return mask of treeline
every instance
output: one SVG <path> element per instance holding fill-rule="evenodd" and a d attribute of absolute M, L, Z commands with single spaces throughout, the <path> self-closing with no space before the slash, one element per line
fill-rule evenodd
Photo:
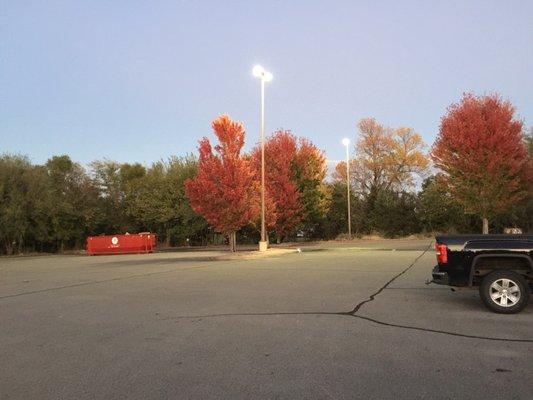
<path fill-rule="evenodd" d="M 140 164 L 121 164 L 109 160 L 95 161 L 86 169 L 65 155 L 52 157 L 43 165 L 33 165 L 26 156 L 4 155 L 0 157 L 0 252 L 8 254 L 30 251 L 49 252 L 83 248 L 87 236 L 92 235 L 147 231 L 156 232 L 161 240 L 168 245 L 186 244 L 188 239 L 193 244 L 206 244 L 213 234 L 203 218 L 194 213 L 190 208 L 184 194 L 184 181 L 196 174 L 197 162 L 193 156 L 174 157 L 166 161 L 157 162 L 148 168 Z"/>
<path fill-rule="evenodd" d="M 352 230 L 356 236 L 375 234 L 390 238 L 420 234 L 429 235 L 436 233 L 482 233 L 482 219 L 475 215 L 468 214 L 463 206 L 449 195 L 437 182 L 437 176 L 432 176 L 425 179 L 421 189 L 418 193 L 404 191 L 382 190 L 373 198 L 351 195 Z M 505 228 L 519 228 L 524 233 L 533 232 L 533 201 L 531 196 L 492 219 L 490 227 L 490 233 L 504 233 Z M 346 184 L 338 182 L 332 184 L 332 204 L 327 218 L 322 226 L 324 237 L 333 238 L 339 232 L 347 232 L 347 203 Z"/>
<path fill-rule="evenodd" d="M 460 132 L 452 131 L 463 141 L 460 145 L 444 143 L 450 133 L 442 128 L 436 141 L 428 156 L 420 136 L 407 128 L 392 129 L 383 126 L 373 119 L 364 119 L 358 125 L 359 135 L 350 169 L 352 230 L 358 235 L 375 233 L 388 237 L 438 233 L 482 233 L 484 219 L 490 219 L 490 233 L 504 233 L 506 228 L 518 228 L 524 233 L 533 231 L 533 127 L 528 133 L 522 132 L 521 124 L 511 133 L 504 127 L 499 129 L 477 125 Z M 333 237 L 340 231 L 346 231 L 347 210 L 346 163 L 342 162 L 336 166 L 331 184 L 332 202 L 324 227 L 323 237 Z M 493 96 L 473 98 L 477 105 L 477 113 L 486 115 L 488 121 L 495 121 L 486 109 L 483 102 L 496 100 L 498 113 L 510 105 Z M 436 149 L 453 159 L 440 165 L 442 169 L 448 168 L 449 173 L 433 169 L 428 163 L 439 161 L 435 156 Z M 512 109 L 507 109 L 508 115 L 501 118 L 512 124 Z M 458 106 L 473 100 L 467 95 Z M 456 115 L 448 115 L 443 120 L 446 127 L 447 117 L 457 119 Z M 482 135 L 496 136 L 496 140 L 489 140 Z M 514 144 L 515 149 L 504 144 L 510 141 Z"/>
<path fill-rule="evenodd" d="M 212 146 L 206 137 L 200 141 L 199 156 L 174 157 L 148 166 L 104 160 L 96 161 L 85 167 L 73 161 L 66 155 L 52 157 L 43 165 L 32 164 L 27 157 L 7 154 L 0 156 L 0 253 L 51 252 L 83 248 L 88 235 L 149 231 L 157 233 L 160 243 L 167 246 L 200 245 L 228 242 L 257 243 L 260 229 L 260 147 L 256 147 L 248 154 L 242 152 L 245 137 L 244 126 L 223 115 L 212 123 L 218 143 Z M 349 173 L 352 232 L 356 236 L 371 234 L 394 237 L 416 234 L 489 232 L 501 234 L 506 227 L 517 227 L 526 233 L 533 230 L 533 128 L 525 134 L 521 122 L 513 119 L 513 107 L 496 96 L 477 97 L 467 94 L 460 102 L 451 106 L 443 118 L 436 142 L 429 150 L 418 134 L 409 128 L 387 128 L 370 117 L 359 122 L 357 139 L 352 150 Z M 278 130 L 268 137 L 265 146 L 266 170 L 266 225 L 270 242 L 300 239 L 333 239 L 347 236 L 347 170 L 345 162 L 339 162 L 328 178 L 325 154 L 308 140 L 294 136 L 290 131 Z"/>

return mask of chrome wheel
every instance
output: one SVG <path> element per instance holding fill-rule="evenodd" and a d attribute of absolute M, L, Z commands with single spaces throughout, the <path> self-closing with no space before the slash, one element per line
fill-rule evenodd
<path fill-rule="evenodd" d="M 489 291 L 490 297 L 495 304 L 502 307 L 511 307 L 517 304 L 521 297 L 521 291 L 519 285 L 511 279 L 501 278 L 494 281 L 490 286 Z"/>

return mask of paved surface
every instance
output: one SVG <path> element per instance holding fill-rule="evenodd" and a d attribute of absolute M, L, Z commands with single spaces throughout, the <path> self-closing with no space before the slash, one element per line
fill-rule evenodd
<path fill-rule="evenodd" d="M 387 241 L 327 248 L 304 247 L 302 254 L 286 254 L 264 259 L 212 261 L 222 253 L 207 252 L 88 257 L 0 258 L 0 399 L 60 399 L 315 398 L 389 398 L 482 398 L 531 399 L 533 370 L 533 304 L 519 315 L 497 315 L 485 310 L 475 291 L 453 292 L 441 287 L 423 285 L 435 260 L 433 250 L 424 253 L 430 241 Z"/>

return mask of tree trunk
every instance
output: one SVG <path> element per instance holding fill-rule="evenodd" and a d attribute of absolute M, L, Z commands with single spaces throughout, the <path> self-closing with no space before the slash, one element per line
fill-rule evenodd
<path fill-rule="evenodd" d="M 276 242 L 277 244 L 281 244 L 282 240 L 282 236 L 279 234 L 277 234 L 276 237 Z"/>
<path fill-rule="evenodd" d="M 171 243 L 171 232 L 170 228 L 167 228 L 166 231 L 165 245 L 168 249 L 170 247 Z"/>
<path fill-rule="evenodd" d="M 229 245 L 231 253 L 236 251 L 236 232 L 230 232 L 228 236 L 229 238 Z"/>
<path fill-rule="evenodd" d="M 10 240 L 8 239 L 6 239 L 5 244 L 6 254 L 8 255 L 12 255 L 13 251 L 13 247 Z"/>
<path fill-rule="evenodd" d="M 484 217 L 483 220 L 483 234 L 489 234 L 489 223 L 488 219 Z"/>

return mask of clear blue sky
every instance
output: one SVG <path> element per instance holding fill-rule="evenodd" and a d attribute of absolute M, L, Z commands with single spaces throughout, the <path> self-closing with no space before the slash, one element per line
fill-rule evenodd
<path fill-rule="evenodd" d="M 251 76 L 252 65 L 261 63 L 275 74 L 267 89 L 267 131 L 282 127 L 313 140 L 332 160 L 343 158 L 342 137 L 356 135 L 356 122 L 363 117 L 374 117 L 388 126 L 412 126 L 431 145 L 438 130 L 439 120 L 448 105 L 458 100 L 464 91 L 498 92 L 513 102 L 527 127 L 533 125 L 533 1 L 211 1 L 44 1 L 2 0 L 0 7 L 0 152 L 25 153 L 35 162 L 42 163 L 50 156 L 65 153 L 82 163 L 105 157 L 124 162 L 150 162 L 173 155 L 196 151 L 197 140 L 205 135 L 211 138 L 210 121 L 222 112 L 244 122 L 247 129 L 247 149 L 258 140 L 259 83 Z"/>

